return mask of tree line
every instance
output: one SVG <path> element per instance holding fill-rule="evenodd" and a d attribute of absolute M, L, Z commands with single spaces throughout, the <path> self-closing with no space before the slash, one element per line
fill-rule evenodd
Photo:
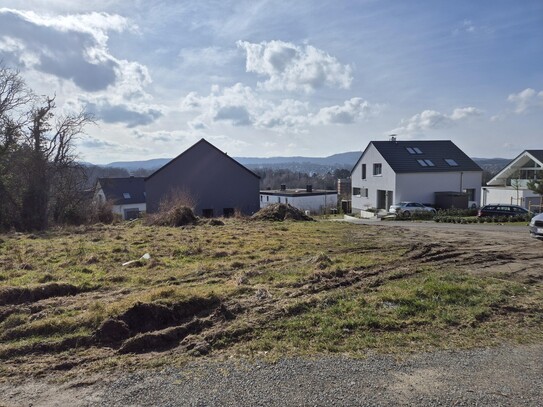
<path fill-rule="evenodd" d="M 0 228 L 5 229 L 13 228 L 25 231 L 46 229 L 50 221 L 63 223 L 79 217 L 80 201 L 85 198 L 81 192 L 85 183 L 84 169 L 77 163 L 74 148 L 75 138 L 84 131 L 85 126 L 93 122 L 92 117 L 83 111 L 75 113 L 59 113 L 55 104 L 55 97 L 36 95 L 26 84 L 19 72 L 0 65 Z"/>

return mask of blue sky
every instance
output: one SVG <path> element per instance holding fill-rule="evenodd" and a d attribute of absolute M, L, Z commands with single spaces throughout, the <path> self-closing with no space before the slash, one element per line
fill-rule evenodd
<path fill-rule="evenodd" d="M 175 156 L 203 137 L 233 156 L 261 156 L 294 155 L 325 156 L 340 152 L 362 150 L 370 140 L 383 140 L 393 133 L 400 139 L 450 139 L 472 157 L 513 157 L 526 148 L 543 149 L 543 0 L 368 1 L 158 1 L 0 0 L 0 58 L 7 67 L 16 68 L 39 94 L 57 94 L 57 105 L 66 112 L 84 108 L 95 114 L 97 121 L 78 142 L 77 149 L 82 160 L 98 163 Z"/>

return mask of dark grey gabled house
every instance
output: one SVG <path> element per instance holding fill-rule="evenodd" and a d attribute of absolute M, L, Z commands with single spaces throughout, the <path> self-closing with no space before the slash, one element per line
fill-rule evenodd
<path fill-rule="evenodd" d="M 450 195 L 454 193 L 467 195 L 466 206 L 479 204 L 483 170 L 450 140 L 419 140 L 399 141 L 394 138 L 388 141 L 373 141 L 368 144 L 351 172 L 352 190 L 352 211 L 374 208 L 388 209 L 390 205 L 403 201 L 412 201 L 432 205 L 437 204 L 436 199 L 443 194 Z"/>
<path fill-rule="evenodd" d="M 259 210 L 259 193 L 260 177 L 205 140 L 202 139 L 152 174 L 145 179 L 145 188 L 147 199 L 147 212 L 152 213 L 158 211 L 161 202 L 170 199 L 179 194 L 192 202 L 196 215 L 205 217 L 232 216 L 236 210 L 245 215 L 251 215 Z"/>

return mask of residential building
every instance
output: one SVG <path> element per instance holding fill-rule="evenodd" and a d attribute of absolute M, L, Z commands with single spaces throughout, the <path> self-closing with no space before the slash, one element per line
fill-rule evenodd
<path fill-rule="evenodd" d="M 452 192 L 451 194 L 463 193 L 467 195 L 466 206 L 476 205 L 480 200 L 482 180 L 482 169 L 450 140 L 422 140 L 398 141 L 393 137 L 388 141 L 373 141 L 368 144 L 351 172 L 352 192 L 352 208 L 354 212 L 371 208 L 378 209 L 388 209 L 392 204 L 403 201 L 412 201 L 435 206 L 436 193 Z"/>
<path fill-rule="evenodd" d="M 178 197 L 192 206 L 196 215 L 206 217 L 231 216 L 237 211 L 248 216 L 259 210 L 259 192 L 260 178 L 251 171 L 205 140 L 202 139 L 152 174 L 145 179 L 145 188 L 147 199 L 147 211 L 151 213 L 159 210 L 161 202 Z"/>
<path fill-rule="evenodd" d="M 138 218 L 142 213 L 146 212 L 146 208 L 145 185 L 143 177 L 125 177 L 121 178 L 98 178 L 94 192 L 94 202 L 101 204 L 108 203 L 112 205 L 112 213 L 122 216 L 124 220 Z"/>
<path fill-rule="evenodd" d="M 287 189 L 285 185 L 281 185 L 280 190 L 264 190 L 260 191 L 260 208 L 263 208 L 271 204 L 280 203 L 288 204 L 303 211 L 308 211 L 312 214 L 320 214 L 329 213 L 337 209 L 338 195 L 336 190 L 313 190 L 311 185 L 307 185 L 306 189 Z"/>
<path fill-rule="evenodd" d="M 527 183 L 532 180 L 543 179 L 543 150 L 525 150 L 508 164 L 482 188 L 482 196 L 481 205 L 491 204 L 496 203 L 520 205 L 528 209 L 535 205 L 540 206 L 540 196 L 527 188 Z"/>

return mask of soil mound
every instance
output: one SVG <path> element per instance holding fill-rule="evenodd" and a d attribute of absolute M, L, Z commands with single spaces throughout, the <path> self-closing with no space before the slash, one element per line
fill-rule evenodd
<path fill-rule="evenodd" d="M 176 227 L 188 225 L 194 225 L 198 223 L 198 218 L 194 214 L 191 208 L 186 206 L 173 206 L 165 210 L 161 210 L 160 212 L 148 216 L 147 221 L 148 224 L 156 226 L 169 226 Z"/>
<path fill-rule="evenodd" d="M 52 297 L 67 296 L 77 295 L 81 290 L 77 287 L 70 284 L 56 283 L 51 283 L 32 287 L 8 287 L 0 288 L 0 305 L 19 304 L 30 302 L 34 302 Z"/>
<path fill-rule="evenodd" d="M 172 327 L 176 327 L 185 324 L 195 318 L 206 317 L 214 313 L 221 304 L 220 299 L 216 297 L 204 298 L 196 297 L 184 301 L 169 305 L 153 303 L 143 303 L 139 302 L 135 304 L 123 313 L 115 318 L 110 318 L 103 322 L 94 335 L 98 342 L 104 344 L 115 343 L 140 334 L 163 330 Z"/>
<path fill-rule="evenodd" d="M 302 221 L 313 221 L 314 219 L 306 215 L 303 211 L 288 204 L 277 203 L 269 205 L 259 211 L 250 218 L 254 220 L 275 221 L 283 221 L 287 220 Z"/>

